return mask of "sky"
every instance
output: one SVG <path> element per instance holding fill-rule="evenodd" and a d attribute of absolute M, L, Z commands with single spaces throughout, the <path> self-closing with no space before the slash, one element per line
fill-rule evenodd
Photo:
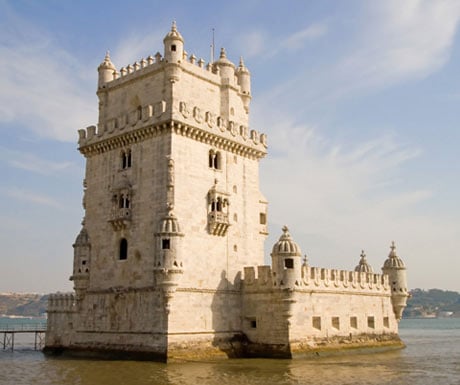
<path fill-rule="evenodd" d="M 0 243 L 0 292 L 41 292 L 70 291 L 73 255 L 72 245 L 81 227 L 84 159 L 77 149 L 77 130 L 97 123 L 97 68 L 108 50 L 117 69 L 163 50 L 163 39 L 175 19 L 187 52 L 210 61 L 210 45 L 214 28 L 216 50 L 225 46 L 228 58 L 237 64 L 241 55 L 251 73 L 252 89 L 250 127 L 268 134 L 269 154 L 260 163 L 260 188 L 269 202 L 269 236 L 266 242 L 266 263 L 270 263 L 270 251 L 285 224 L 312 266 L 353 270 L 363 249 L 375 272 L 380 272 L 392 241 L 396 242 L 397 252 L 407 266 L 409 288 L 460 290 L 460 126 L 460 1 L 440 0 L 333 1 L 325 0 L 292 0 L 176 1 L 0 0 Z"/>

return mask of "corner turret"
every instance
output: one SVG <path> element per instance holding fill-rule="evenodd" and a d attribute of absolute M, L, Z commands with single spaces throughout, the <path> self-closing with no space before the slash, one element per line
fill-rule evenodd
<path fill-rule="evenodd" d="M 237 80 L 240 87 L 240 96 L 243 102 L 246 113 L 249 113 L 249 105 L 251 98 L 251 93 L 250 72 L 244 64 L 242 56 L 240 59 L 239 65 L 236 71 Z"/>
<path fill-rule="evenodd" d="M 181 233 L 177 218 L 174 215 L 170 207 L 168 213 L 160 222 L 159 227 L 159 231 L 155 233 L 156 241 L 154 271 L 156 283 L 163 293 L 165 310 L 169 313 L 169 301 L 175 291 L 180 277 L 183 273 L 181 238 L 185 235 Z"/>
<path fill-rule="evenodd" d="M 182 36 L 178 31 L 176 25 L 175 20 L 172 24 L 171 30 L 165 37 L 163 41 L 164 43 L 164 60 L 169 63 L 179 63 L 182 61 L 184 54 L 184 40 Z"/>
<path fill-rule="evenodd" d="M 226 54 L 225 48 L 221 48 L 219 60 L 218 59 L 215 63 L 216 68 L 217 68 L 221 78 L 223 81 L 223 83 L 227 82 L 227 84 L 232 84 L 234 83 L 235 71 L 235 66 L 231 61 L 227 59 Z"/>
<path fill-rule="evenodd" d="M 396 253 L 395 243 L 392 242 L 390 253 L 382 268 L 383 273 L 388 275 L 391 289 L 391 299 L 395 316 L 398 321 L 401 319 L 403 310 L 406 306 L 407 299 L 409 296 L 407 288 L 406 268 L 401 258 Z"/>
<path fill-rule="evenodd" d="M 81 300 L 85 296 L 89 281 L 90 261 L 90 256 L 91 246 L 89 236 L 84 226 L 77 237 L 75 242 L 73 246 L 74 250 L 74 261 L 73 274 L 69 279 L 74 282 L 74 289 L 76 293 L 76 297 L 77 301 Z"/>
<path fill-rule="evenodd" d="M 300 285 L 301 279 L 301 263 L 302 265 L 300 247 L 293 240 L 286 225 L 282 228 L 283 232 L 279 240 L 273 247 L 271 255 L 272 259 L 272 268 L 275 286 L 282 288 L 287 288 L 294 289 L 295 287 Z"/>
<path fill-rule="evenodd" d="M 355 267 L 354 271 L 358 272 L 373 273 L 373 270 L 369 263 L 367 261 L 365 253 L 363 249 L 360 256 L 360 259 L 359 264 Z"/>
<path fill-rule="evenodd" d="M 109 51 L 107 51 L 103 62 L 99 65 L 98 70 L 98 88 L 99 88 L 103 87 L 106 83 L 112 81 L 114 78 L 114 72 L 116 72 L 116 68 L 112 62 L 111 61 Z"/>

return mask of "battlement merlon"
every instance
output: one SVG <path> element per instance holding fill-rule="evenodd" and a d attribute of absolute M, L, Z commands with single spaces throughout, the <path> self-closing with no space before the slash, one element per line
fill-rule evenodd
<path fill-rule="evenodd" d="M 296 283 L 296 285 L 290 289 L 301 291 L 328 291 L 333 292 L 342 291 L 352 293 L 364 293 L 391 296 L 389 277 L 387 274 L 381 274 L 313 267 L 302 265 L 302 279 Z M 273 278 L 273 272 L 270 266 L 257 266 L 257 270 L 252 266 L 244 268 L 243 287 L 245 292 L 271 291 L 275 289 L 284 290 L 283 285 L 276 285 L 276 279 Z"/>
<path fill-rule="evenodd" d="M 78 130 L 79 138 L 78 142 L 80 152 L 87 157 L 95 153 L 100 153 L 136 143 L 148 138 L 173 130 L 178 134 L 197 140 L 242 156 L 258 159 L 263 158 L 267 153 L 267 136 L 234 121 L 229 121 L 197 106 L 189 108 L 186 102 L 177 102 L 178 108 L 183 117 L 180 121 L 167 118 L 165 114 L 166 103 L 162 101 L 152 105 L 142 107 L 142 116 L 133 113 L 122 115 L 117 119 L 108 120 L 105 124 L 97 126 L 93 125 L 86 128 Z"/>
<path fill-rule="evenodd" d="M 147 77 L 152 84 L 154 78 L 159 83 L 157 88 L 163 90 L 163 99 L 169 103 L 169 99 L 177 99 L 179 95 L 191 94 L 190 100 L 201 99 L 216 108 L 212 112 L 229 120 L 236 120 L 248 126 L 249 103 L 251 98 L 250 81 L 250 74 L 241 57 L 238 67 L 228 60 L 224 49 L 222 49 L 218 60 L 205 66 L 203 58 L 196 62 L 196 56 L 187 54 L 184 49 L 184 41 L 173 22 L 172 30 L 164 37 L 164 56 L 157 52 L 155 57 L 150 56 L 146 59 L 142 58 L 141 60 L 122 68 L 118 72 L 108 53 L 98 68 L 99 77 L 97 94 L 100 100 L 100 113 L 99 124 L 111 116 L 111 112 L 107 105 L 108 95 L 116 95 L 117 91 L 129 84 L 131 89 L 136 88 L 131 86 L 141 79 L 144 83 Z M 123 106 L 117 105 L 116 111 Z M 138 95 L 141 99 L 143 95 Z"/>

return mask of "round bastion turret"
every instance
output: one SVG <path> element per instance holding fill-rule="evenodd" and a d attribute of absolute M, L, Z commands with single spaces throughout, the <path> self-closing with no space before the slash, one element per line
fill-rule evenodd
<path fill-rule="evenodd" d="M 272 266 L 274 285 L 283 288 L 294 288 L 300 285 L 301 279 L 301 250 L 297 243 L 292 238 L 286 225 L 283 228 L 283 233 L 277 242 L 274 244 L 271 255 L 272 259 Z"/>
<path fill-rule="evenodd" d="M 184 40 L 182 36 L 178 30 L 175 22 L 173 22 L 170 32 L 165 36 L 163 40 L 164 46 L 164 60 L 169 63 L 179 63 L 183 60 L 184 44 Z"/>
<path fill-rule="evenodd" d="M 406 307 L 407 299 L 409 295 L 407 287 L 406 268 L 403 261 L 396 253 L 396 247 L 394 242 L 392 241 L 391 250 L 387 259 L 386 259 L 382 268 L 383 273 L 389 275 L 389 282 L 391 289 L 391 298 L 394 312 L 397 319 L 400 320 L 404 309 Z"/>
<path fill-rule="evenodd" d="M 106 83 L 112 81 L 114 78 L 114 73 L 116 72 L 116 68 L 114 64 L 113 64 L 111 60 L 109 51 L 107 51 L 103 62 L 99 65 L 98 70 L 98 88 L 99 88 L 103 87 Z"/>

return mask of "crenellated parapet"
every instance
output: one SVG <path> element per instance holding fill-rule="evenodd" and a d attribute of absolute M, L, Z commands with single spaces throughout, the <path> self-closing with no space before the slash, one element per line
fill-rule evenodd
<path fill-rule="evenodd" d="M 220 148 L 227 148 L 238 154 L 259 158 L 266 156 L 267 136 L 249 127 L 248 113 L 251 96 L 250 74 L 241 57 L 238 67 L 234 65 L 227 57 L 223 48 L 218 60 L 208 64 L 194 55 L 188 55 L 184 48 L 184 40 L 174 24 L 164 40 L 164 52 L 163 56 L 158 52 L 117 70 L 108 53 L 98 68 L 99 119 L 97 124 L 79 130 L 79 149 L 86 156 L 119 146 L 124 146 L 151 136 L 152 132 L 165 133 L 163 123 L 174 121 L 180 129 L 179 133 Z M 167 126 L 166 133 L 171 129 Z"/>
<path fill-rule="evenodd" d="M 380 274 L 314 267 L 303 265 L 301 272 L 301 279 L 296 281 L 294 286 L 289 289 L 301 292 L 305 291 L 309 292 L 313 291 L 332 292 L 344 292 L 356 294 L 380 294 L 391 295 L 388 275 L 384 274 Z M 243 285 L 244 291 L 249 293 L 272 291 L 276 289 L 281 290 L 285 288 L 281 285 L 277 285 L 273 272 L 270 266 L 259 266 L 255 267 L 244 267 Z"/>
<path fill-rule="evenodd" d="M 66 293 L 56 293 L 54 294 L 50 294 L 48 298 L 48 304 L 47 313 L 68 313 L 76 311 L 76 303 L 74 294 Z"/>

